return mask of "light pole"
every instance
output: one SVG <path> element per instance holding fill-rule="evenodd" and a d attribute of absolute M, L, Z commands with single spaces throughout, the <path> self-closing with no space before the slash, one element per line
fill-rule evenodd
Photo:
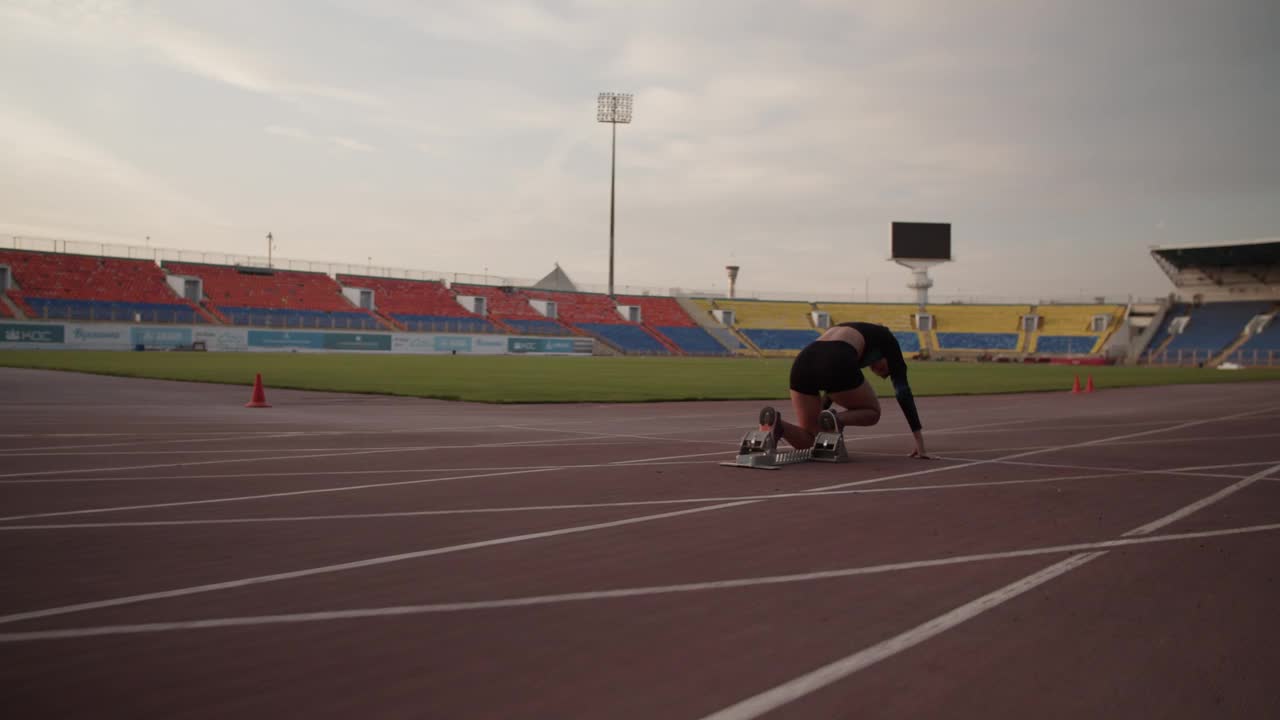
<path fill-rule="evenodd" d="M 616 127 L 618 123 L 629 124 L 632 118 L 633 100 L 632 94 L 605 92 L 598 95 L 598 122 L 612 124 L 610 207 L 609 244 L 609 296 L 614 297 L 614 243 L 616 164 Z"/>
<path fill-rule="evenodd" d="M 268 266 L 269 268 L 273 267 L 272 255 L 273 247 L 273 237 L 270 231 L 266 236 L 268 247 Z"/>

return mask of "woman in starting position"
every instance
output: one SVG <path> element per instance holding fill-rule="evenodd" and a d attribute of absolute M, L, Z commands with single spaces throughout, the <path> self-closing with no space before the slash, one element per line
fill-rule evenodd
<path fill-rule="evenodd" d="M 779 412 L 769 405 L 761 409 L 759 419 L 760 429 L 787 440 L 796 449 L 812 448 L 817 431 L 838 432 L 845 426 L 872 426 L 878 424 L 881 413 L 878 398 L 860 370 L 865 367 L 878 375 L 892 379 L 897 401 L 903 412 L 914 437 L 915 447 L 910 456 L 927 460 L 920 420 L 907 379 L 907 368 L 898 340 L 888 328 L 873 323 L 849 322 L 832 327 L 802 350 L 795 359 L 790 374 L 790 394 L 798 425 L 783 421 Z M 838 412 L 830 407 L 834 404 L 843 409 Z"/>

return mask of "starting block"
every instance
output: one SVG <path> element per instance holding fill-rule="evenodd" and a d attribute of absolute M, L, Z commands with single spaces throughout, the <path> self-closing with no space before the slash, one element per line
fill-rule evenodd
<path fill-rule="evenodd" d="M 783 466 L 811 461 L 835 463 L 844 463 L 850 460 L 841 432 L 820 432 L 815 437 L 815 442 L 813 448 L 802 450 L 778 450 L 772 433 L 757 430 L 748 432 L 743 439 L 735 461 L 719 463 L 724 466 L 776 470 Z"/>

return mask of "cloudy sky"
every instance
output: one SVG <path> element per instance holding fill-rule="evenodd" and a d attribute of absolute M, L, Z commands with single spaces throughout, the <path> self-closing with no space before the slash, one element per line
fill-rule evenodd
<path fill-rule="evenodd" d="M 0 0 L 0 235 L 84 239 L 263 255 L 268 230 L 285 257 L 537 278 L 558 262 L 580 283 L 607 281 L 609 128 L 594 121 L 598 91 L 634 92 L 635 123 L 618 128 L 618 286 L 724 288 L 724 264 L 741 264 L 745 292 L 904 297 L 908 272 L 886 261 L 892 220 L 950 221 L 957 261 L 934 271 L 936 295 L 1032 298 L 1089 294 L 1156 296 L 1171 289 L 1146 252 L 1150 245 L 1280 236 L 1280 4 L 1272 0 L 1029 0 L 551 1 L 493 0 Z"/>

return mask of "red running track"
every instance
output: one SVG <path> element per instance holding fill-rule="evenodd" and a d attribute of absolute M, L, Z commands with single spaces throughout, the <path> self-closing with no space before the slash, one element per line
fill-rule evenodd
<path fill-rule="evenodd" d="M 720 468 L 755 415 L 755 403 L 500 406 L 269 390 L 270 410 L 246 410 L 247 389 L 0 369 L 0 561 L 0 704 L 11 717 L 411 717 L 416 718 L 1275 717 L 1280 704 L 1271 669 L 1280 663 L 1277 565 L 1280 531 L 1280 384 L 1245 384 L 920 400 L 934 461 L 911 460 L 905 423 L 891 411 L 878 428 L 845 432 L 854 463 L 799 465 L 772 472 Z"/>

